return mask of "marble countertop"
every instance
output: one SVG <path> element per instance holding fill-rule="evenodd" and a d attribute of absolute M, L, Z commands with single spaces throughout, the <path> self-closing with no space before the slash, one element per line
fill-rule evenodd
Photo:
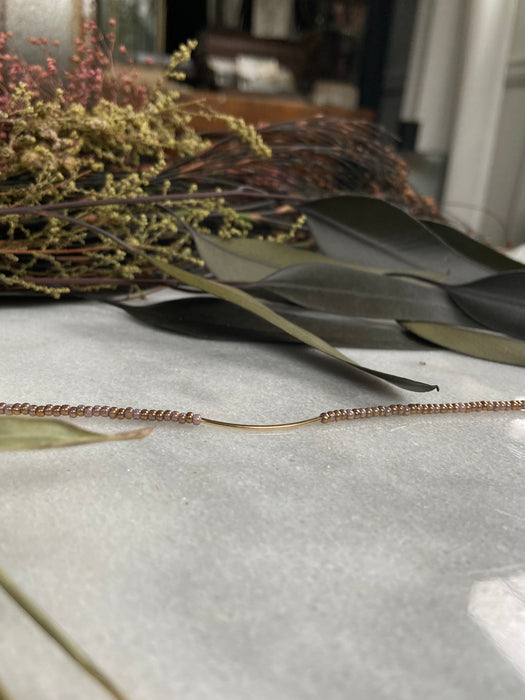
<path fill-rule="evenodd" d="M 230 431 L 214 427 L 159 424 L 147 439 L 50 450 L 0 453 L 0 564 L 134 700 L 290 700 L 465 699 L 524 698 L 525 690 L 525 417 L 522 412 L 404 417 L 337 423 L 267 434 Z M 220 419 L 243 422 L 277 422 L 310 417 L 328 409 L 400 402 L 525 398 L 524 369 L 486 362 L 438 350 L 386 351 L 343 350 L 358 362 L 440 385 L 440 394 L 411 394 L 359 375 L 303 347 L 196 340 L 145 327 L 115 308 L 91 302 L 18 306 L 3 300 L 0 312 L 1 400 L 178 408 Z M 94 700 L 108 696 L 84 674 L 0 590 L 0 677 L 16 700 Z M 99 430 L 123 429 L 123 422 L 92 419 L 81 424 Z"/>

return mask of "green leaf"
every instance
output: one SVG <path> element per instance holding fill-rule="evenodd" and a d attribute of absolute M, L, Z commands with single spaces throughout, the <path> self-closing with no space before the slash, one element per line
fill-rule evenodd
<path fill-rule="evenodd" d="M 319 253 L 264 240 L 246 238 L 242 239 L 236 238 L 225 240 L 210 234 L 204 234 L 194 231 L 192 233 L 199 253 L 212 273 L 219 279 L 229 281 L 250 282 L 262 279 L 282 268 L 297 264 L 310 263 L 319 263 L 341 265 L 354 269 L 380 273 L 385 270 L 352 265 L 343 263 Z"/>
<path fill-rule="evenodd" d="M 149 325 L 199 338 L 222 340 L 295 343 L 299 341 L 270 323 L 238 306 L 214 297 L 200 296 L 139 306 L 133 306 L 121 303 L 117 305 L 138 320 Z M 287 304 L 266 302 L 267 306 L 281 315 L 322 338 L 333 345 L 358 348 L 389 348 L 411 350 L 421 350 L 422 344 L 403 331 L 397 323 L 372 320 L 312 311 Z"/>
<path fill-rule="evenodd" d="M 473 319 L 494 331 L 507 334 L 516 338 L 525 339 L 525 269 L 517 271 L 505 272 L 487 277 L 465 285 L 447 287 L 448 294 L 461 309 Z"/>
<path fill-rule="evenodd" d="M 273 324 L 293 337 L 314 348 L 361 371 L 384 380 L 403 389 L 421 392 L 430 391 L 437 388 L 436 386 L 362 366 L 353 361 L 321 338 L 281 316 L 258 300 L 240 289 L 226 285 L 201 277 L 151 256 L 146 258 L 159 269 L 185 284 L 190 285 L 237 305 Z"/>
<path fill-rule="evenodd" d="M 421 220 L 422 223 L 445 243 L 453 248 L 462 255 L 479 264 L 485 268 L 487 273 L 524 269 L 524 265 L 502 254 L 490 246 L 483 244 L 471 237 L 444 223 L 431 220 Z"/>
<path fill-rule="evenodd" d="M 302 209 L 308 216 L 308 224 L 321 251 L 338 260 L 348 261 L 361 266 L 372 262 L 376 266 L 399 272 L 410 270 L 418 272 L 419 276 L 425 276 L 424 270 L 429 270 L 454 284 L 465 283 L 486 275 L 487 267 L 463 255 L 428 228 L 402 210 L 382 200 L 371 197 L 355 195 L 347 195 L 317 200 L 303 205 Z"/>
<path fill-rule="evenodd" d="M 432 323 L 404 322 L 400 326 L 420 337 L 428 341 L 457 352 L 483 359 L 506 364 L 512 364 L 518 366 L 525 366 L 525 342 L 486 331 L 455 327 Z"/>
<path fill-rule="evenodd" d="M 257 291 L 269 291 L 306 308 L 353 316 L 401 320 L 432 321 L 451 324 L 464 324 L 470 320 L 454 304 L 440 287 L 419 280 L 398 278 L 330 265 L 316 264 L 303 264 L 285 268 L 256 283 L 247 288 Z"/>
<path fill-rule="evenodd" d="M 174 278 L 187 285 L 191 286 L 235 304 L 257 315 L 306 344 L 358 370 L 370 375 L 375 376 L 401 388 L 408 390 L 421 392 L 430 391 L 437 388 L 437 386 L 398 376 L 363 366 L 351 360 L 338 350 L 322 339 L 279 315 L 267 307 L 261 302 L 242 290 L 196 275 L 135 248 L 113 234 L 93 225 L 79 221 L 67 215 L 55 215 L 61 218 L 76 223 L 95 231 L 101 235 L 110 239 L 135 256 L 143 258 L 170 277 Z"/>
<path fill-rule="evenodd" d="M 89 431 L 59 420 L 18 416 L 0 416 L 0 451 L 49 448 L 77 445 L 81 444 L 134 439 L 141 439 L 150 434 L 152 428 L 145 428 L 124 432 L 104 434 Z"/>

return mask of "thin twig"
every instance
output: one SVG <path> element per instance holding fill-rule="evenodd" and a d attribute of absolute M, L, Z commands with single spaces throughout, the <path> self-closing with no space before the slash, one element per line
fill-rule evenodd
<path fill-rule="evenodd" d="M 137 204 L 154 204 L 171 201 L 183 201 L 187 200 L 234 197 L 243 197 L 257 199 L 269 199 L 269 193 L 252 187 L 241 186 L 232 190 L 226 191 L 214 191 L 176 193 L 155 195 L 147 195 L 135 197 L 119 197 L 100 199 L 90 199 L 55 202 L 37 205 L 4 207 L 0 209 L 0 216 L 29 215 L 47 214 L 48 212 L 88 208 L 100 206 L 130 205 Z M 280 195 L 272 192 L 271 199 L 290 200 L 290 196 L 286 194 Z M 301 200 L 301 196 L 297 196 L 297 200 Z M 77 223 L 86 224 L 82 220 Z"/>

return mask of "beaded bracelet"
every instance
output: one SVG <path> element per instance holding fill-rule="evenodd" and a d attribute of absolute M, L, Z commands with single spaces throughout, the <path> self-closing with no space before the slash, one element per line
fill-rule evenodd
<path fill-rule="evenodd" d="M 318 423 L 326 424 L 337 421 L 380 417 L 453 413 L 460 414 L 488 411 L 518 411 L 525 410 L 525 400 L 512 400 L 508 401 L 477 401 L 462 403 L 427 403 L 393 404 L 389 406 L 376 406 L 360 408 L 340 409 L 324 412 L 312 418 L 294 422 L 270 425 L 243 424 L 220 421 L 202 417 L 198 413 L 159 409 L 142 409 L 130 407 L 123 408 L 97 405 L 91 406 L 82 405 L 56 404 L 39 405 L 27 403 L 18 403 L 8 404 L 0 401 L 0 415 L 26 415 L 40 417 L 104 417 L 112 419 L 121 419 L 152 421 L 165 421 L 195 425 L 205 424 L 236 429 L 253 430 L 273 430 L 293 428 Z"/>

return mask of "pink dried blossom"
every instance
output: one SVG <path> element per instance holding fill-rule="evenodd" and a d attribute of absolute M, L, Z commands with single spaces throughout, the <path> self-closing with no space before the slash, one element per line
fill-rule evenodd
<path fill-rule="evenodd" d="M 29 44 L 40 46 L 45 55 L 45 65 L 30 64 L 15 51 L 5 51 L 7 40 L 12 38 L 12 32 L 0 32 L 0 111 L 8 113 L 17 106 L 12 104 L 12 92 L 23 82 L 35 101 L 51 99 L 59 87 L 63 93 L 62 100 L 66 107 L 76 102 L 89 109 L 104 98 L 121 105 L 143 106 L 147 98 L 146 88 L 135 83 L 136 74 L 131 75 L 127 72 L 116 73 L 113 64 L 113 53 L 115 49 L 115 32 L 103 33 L 94 22 L 87 22 L 83 24 L 81 36 L 75 40 L 76 52 L 71 58 L 73 68 L 60 76 L 55 57 L 50 54 L 50 46 L 60 46 L 58 41 L 49 42 L 45 37 L 28 37 Z M 126 55 L 125 46 L 119 46 L 120 54 Z M 110 26 L 115 26 L 115 21 L 110 19 Z M 4 128 L 0 138 L 4 138 Z"/>

